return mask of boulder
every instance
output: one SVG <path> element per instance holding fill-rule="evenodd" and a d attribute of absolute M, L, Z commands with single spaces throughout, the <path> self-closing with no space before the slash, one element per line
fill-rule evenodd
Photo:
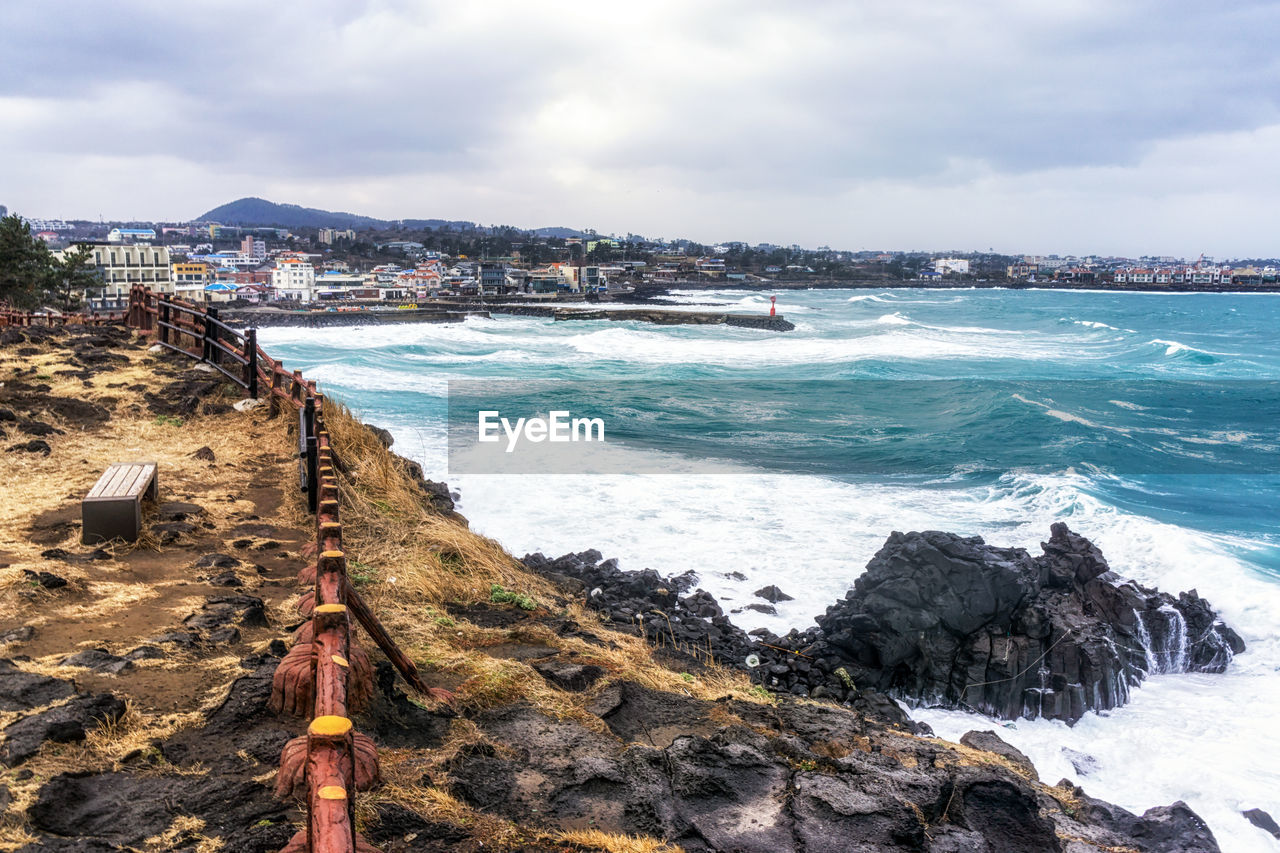
<path fill-rule="evenodd" d="M 1127 702 L 1131 688 L 1151 674 L 1188 671 L 1221 672 L 1245 644 L 1193 590 L 1174 597 L 1117 577 L 1096 544 L 1056 523 L 1040 556 L 940 531 L 893 533 L 846 595 L 815 620 L 817 627 L 779 637 L 762 628 L 747 634 L 729 621 L 712 595 L 696 589 L 693 571 L 665 578 L 653 570 L 625 571 L 593 549 L 552 560 L 539 553 L 524 556 L 525 566 L 566 588 L 565 579 L 581 583 L 586 603 L 617 628 L 643 635 L 689 671 L 704 657 L 749 671 L 762 685 L 779 693 L 851 703 L 909 728 L 915 727 L 892 702 L 968 709 L 1006 719 L 1043 717 L 1073 722 L 1090 710 L 1107 710 Z M 742 608 L 768 613 L 772 605 L 756 604 Z M 767 598 L 781 591 L 767 586 L 756 593 Z"/>
<path fill-rule="evenodd" d="M 1280 841 L 1280 827 L 1270 814 L 1262 809 L 1254 808 L 1241 813 L 1250 823 L 1268 833 Z"/>
<path fill-rule="evenodd" d="M 36 572 L 29 570 L 24 570 L 24 575 L 27 580 L 35 583 L 47 590 L 54 590 L 67 586 L 68 582 L 66 579 L 58 575 L 45 571 Z"/>
<path fill-rule="evenodd" d="M 558 660 L 533 663 L 532 667 L 549 682 L 564 690 L 579 692 L 587 689 L 606 674 L 606 670 L 599 666 L 579 664 Z"/>
<path fill-rule="evenodd" d="M 1004 758 L 1027 773 L 1031 779 L 1038 780 L 1038 775 L 1030 759 L 1019 750 L 1004 741 L 994 731 L 969 731 L 960 738 L 960 744 L 976 749 L 993 753 Z"/>
<path fill-rule="evenodd" d="M 754 592 L 753 595 L 764 599 L 775 604 L 779 602 L 794 600 L 793 597 L 783 592 L 775 585 L 768 585 Z"/>
<path fill-rule="evenodd" d="M 1099 765 L 1098 761 L 1094 756 L 1065 747 L 1062 747 L 1060 751 L 1062 755 L 1068 759 L 1077 774 L 1084 776 L 1090 775 L 1099 769 Z"/>
<path fill-rule="evenodd" d="M 128 659 L 112 654 L 105 649 L 95 648 L 77 653 L 61 661 L 60 666 L 77 667 L 90 669 L 96 672 L 111 674 L 118 674 L 132 668 L 132 664 Z"/>
<path fill-rule="evenodd" d="M 46 441 L 38 439 L 34 439 L 28 442 L 15 444 L 8 447 L 6 452 L 17 452 L 40 453 L 48 457 L 51 453 L 51 447 Z"/>

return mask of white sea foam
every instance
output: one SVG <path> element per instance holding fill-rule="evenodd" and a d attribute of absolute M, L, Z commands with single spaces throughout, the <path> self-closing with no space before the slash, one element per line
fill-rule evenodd
<path fill-rule="evenodd" d="M 1168 356 L 1174 356 L 1186 352 L 1196 353 L 1204 355 L 1217 356 L 1223 356 L 1232 355 L 1232 353 L 1208 350 L 1192 346 L 1176 341 L 1156 338 L 1147 342 L 1149 345 L 1162 346 L 1166 347 L 1165 354 Z"/>
<path fill-rule="evenodd" d="M 1237 812 L 1256 806 L 1280 815 L 1280 733 L 1272 722 L 1274 708 L 1280 707 L 1280 645 L 1273 613 L 1280 612 L 1280 586 L 1262 578 L 1209 538 L 1114 509 L 1087 494 L 1078 478 L 1009 479 L 1001 488 L 938 490 L 877 484 L 852 485 L 818 478 L 759 474 L 749 477 L 664 478 L 461 478 L 464 508 L 478 531 L 494 536 L 518 553 L 540 549 L 550 556 L 596 547 L 628 569 L 651 567 L 668 574 L 695 568 L 701 585 L 719 597 L 727 612 L 755 601 L 751 591 L 774 582 L 796 600 L 777 605 L 777 617 L 746 611 L 731 617 L 746 629 L 763 625 L 776 632 L 806 625 L 846 591 L 892 529 L 941 529 L 980 534 L 995 544 L 1024 546 L 1037 554 L 1052 521 L 1064 519 L 1101 546 L 1117 572 L 1172 592 L 1198 587 L 1250 645 L 1226 675 L 1158 676 L 1135 693 L 1133 704 L 1106 717 L 1090 714 L 1073 729 L 1057 723 L 1020 721 L 1006 737 L 1033 758 L 1046 781 L 1070 776 L 1092 794 L 1137 811 L 1183 798 L 1212 825 L 1226 851 L 1274 850 Z M 953 739 L 969 729 L 997 726 L 969 714 L 922 711 L 915 713 Z M 1099 757 L 1100 768 L 1088 778 L 1075 773 L 1058 750 L 1064 745 Z M 520 511 L 510 512 L 509 494 L 521 494 Z"/>
<path fill-rule="evenodd" d="M 1042 346 L 1021 341 L 1011 334 L 1004 342 L 993 342 L 985 335 L 941 335 L 932 330 L 910 328 L 909 321 L 879 333 L 850 337 L 762 336 L 749 330 L 729 332 L 717 339 L 706 337 L 674 337 L 664 330 L 626 327 L 612 321 L 607 328 L 577 334 L 563 340 L 564 345 L 581 354 L 634 363 L 719 365 L 737 367 L 850 362 L 872 359 L 899 360 L 979 357 L 1027 360 L 1060 360 L 1065 357 L 1104 358 L 1084 350 L 1073 352 L 1051 342 Z"/>

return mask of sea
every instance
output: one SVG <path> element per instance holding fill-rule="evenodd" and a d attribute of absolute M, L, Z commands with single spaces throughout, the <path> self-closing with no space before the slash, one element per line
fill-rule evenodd
<path fill-rule="evenodd" d="M 1031 758 L 1044 782 L 1069 779 L 1090 794 L 1137 812 L 1182 799 L 1207 821 L 1225 852 L 1278 851 L 1280 843 L 1242 818 L 1241 811 L 1260 807 L 1280 819 L 1280 472 L 1276 432 L 1280 408 L 1280 295 L 1131 293 L 1041 290 L 855 290 L 779 291 L 777 310 L 796 325 L 795 331 L 500 316 L 461 323 L 260 330 L 262 346 L 396 438 L 395 450 L 421 462 L 429 478 L 448 481 L 472 526 L 516 554 L 598 550 L 627 569 L 694 573 L 743 628 L 802 629 L 846 592 L 892 530 L 946 530 L 1036 552 L 1057 520 L 1098 543 L 1116 573 L 1172 593 L 1195 588 L 1249 646 L 1223 674 L 1153 673 L 1121 709 L 1087 715 L 1073 726 L 1049 720 L 994 721 L 969 712 L 916 708 L 910 714 L 950 740 L 972 729 L 993 730 Z M 583 464 L 492 474 L 459 447 L 449 402 L 490 384 L 493 407 L 540 403 L 533 389 L 562 385 L 585 415 L 601 415 L 607 427 L 605 462 L 581 447 Z M 676 309 L 768 313 L 770 293 L 702 290 L 671 293 Z M 769 614 L 743 609 L 767 583 L 794 597 Z"/>

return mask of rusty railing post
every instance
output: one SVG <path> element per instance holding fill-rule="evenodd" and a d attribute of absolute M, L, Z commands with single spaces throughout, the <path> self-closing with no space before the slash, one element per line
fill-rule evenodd
<path fill-rule="evenodd" d="M 255 399 L 258 397 L 258 386 L 259 382 L 258 369 L 258 353 L 256 333 L 256 329 L 250 328 L 245 330 L 245 347 L 244 352 L 246 360 L 246 381 L 248 397 Z"/>
<path fill-rule="evenodd" d="M 203 328 L 202 343 L 202 361 L 213 363 L 220 363 L 219 352 L 216 343 L 219 337 L 219 327 L 212 320 L 217 320 L 218 310 L 212 307 L 206 307 L 202 319 Z"/>

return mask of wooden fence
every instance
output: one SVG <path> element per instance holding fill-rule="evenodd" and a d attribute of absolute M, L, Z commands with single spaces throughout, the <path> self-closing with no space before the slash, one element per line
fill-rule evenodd
<path fill-rule="evenodd" d="M 381 783 L 377 751 L 371 739 L 355 730 L 350 715 L 366 706 L 373 696 L 372 663 L 353 635 L 353 619 L 360 624 L 416 692 L 430 696 L 412 661 L 398 647 L 348 579 L 340 516 L 339 462 L 324 424 L 324 399 L 313 382 L 305 381 L 299 370 L 290 373 L 258 347 L 255 330 L 238 331 L 219 320 L 216 309 L 192 305 L 137 286 L 132 289 L 126 322 L 166 347 L 211 365 L 253 397 L 266 392 L 274 406 L 285 405 L 297 410 L 299 421 L 299 484 L 316 519 L 315 562 L 299 572 L 299 581 L 312 587 L 298 602 L 299 612 L 311 618 L 298 631 L 295 644 L 276 669 L 270 703 L 273 712 L 310 718 L 307 734 L 291 740 L 283 749 L 276 787 L 277 796 L 286 797 L 305 790 L 308 826 L 294 836 L 281 853 L 378 853 L 355 833 L 353 795 Z"/>
<path fill-rule="evenodd" d="M 24 312 L 5 308 L 0 310 L 0 328 L 15 326 L 19 327 L 81 325 L 91 326 L 100 325 L 117 325 L 124 319 L 125 315 L 117 313 L 101 314 L 57 314 Z"/>

